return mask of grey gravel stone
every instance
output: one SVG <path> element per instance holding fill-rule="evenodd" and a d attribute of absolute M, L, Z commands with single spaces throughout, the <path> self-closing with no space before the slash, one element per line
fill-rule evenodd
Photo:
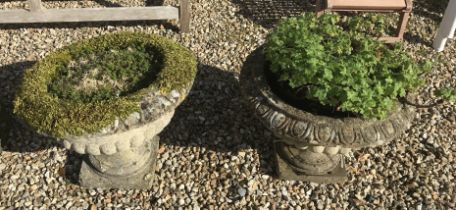
<path fill-rule="evenodd" d="M 244 197 L 246 195 L 247 191 L 245 188 L 241 187 L 240 188 L 239 186 L 238 191 L 239 196 Z"/>

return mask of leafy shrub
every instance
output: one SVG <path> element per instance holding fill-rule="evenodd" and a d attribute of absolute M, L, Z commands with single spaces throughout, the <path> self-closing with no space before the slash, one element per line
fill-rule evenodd
<path fill-rule="evenodd" d="M 438 96 L 444 100 L 451 102 L 456 102 L 456 88 L 452 88 L 446 87 L 448 88 L 442 88 L 438 90 L 437 91 L 437 96 Z"/>
<path fill-rule="evenodd" d="M 371 31 L 378 25 L 368 22 L 362 22 L 359 18 L 347 17 L 343 18 L 335 14 L 325 14 L 318 18 L 313 14 L 306 14 L 301 17 L 287 19 L 280 23 L 268 37 L 265 46 L 265 56 L 269 63 L 269 70 L 278 77 L 280 81 L 286 82 L 298 95 L 303 95 L 305 99 L 316 101 L 323 105 L 327 105 L 341 111 L 358 113 L 366 118 L 385 118 L 388 114 L 397 104 L 397 98 L 405 96 L 406 92 L 412 90 L 423 83 L 419 74 L 431 68 L 429 64 L 422 65 L 416 64 L 414 60 L 403 51 L 401 45 L 389 46 L 377 40 L 365 31 Z"/>

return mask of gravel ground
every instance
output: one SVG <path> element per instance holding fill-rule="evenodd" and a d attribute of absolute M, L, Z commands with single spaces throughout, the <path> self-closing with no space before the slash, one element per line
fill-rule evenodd
<path fill-rule="evenodd" d="M 302 0 L 192 0 L 192 32 L 181 36 L 170 28 L 168 23 L 163 25 L 146 22 L 115 24 L 61 24 L 0 27 L 0 102 L 10 111 L 11 102 L 24 68 L 31 66 L 35 61 L 55 49 L 76 41 L 116 31 L 140 31 L 164 35 L 180 42 L 195 52 L 199 59 L 199 73 L 193 89 L 188 98 L 178 109 L 171 123 L 162 133 L 156 181 L 152 189 L 145 191 L 82 189 L 77 184 L 77 170 L 80 165 L 79 155 L 62 149 L 50 139 L 40 136 L 17 123 L 0 123 L 0 132 L 8 137 L 2 143 L 4 150 L 0 156 L 0 209 L 151 209 L 275 209 L 456 209 L 455 175 L 456 171 L 456 105 L 448 103 L 427 109 L 420 109 L 411 129 L 402 137 L 383 147 L 359 150 L 347 158 L 349 177 L 346 183 L 323 185 L 275 179 L 272 167 L 272 142 L 275 137 L 242 107 L 237 80 L 242 63 L 248 54 L 264 41 L 265 36 L 280 16 L 296 15 L 311 8 Z M 443 54 L 434 52 L 430 45 L 445 6 L 425 0 L 416 0 L 416 6 L 406 38 L 407 49 L 419 60 L 427 59 L 435 62 L 435 69 L 426 77 L 427 84 L 420 92 L 417 101 L 423 103 L 432 102 L 435 88 L 446 86 L 456 87 L 456 40 L 449 41 Z M 96 7 L 110 5 L 144 5 L 144 0 L 100 1 L 96 2 L 89 1 L 52 1 L 47 3 L 45 7 Z M 6 1 L 0 4 L 0 9 L 24 7 L 23 2 Z M 175 1 L 166 0 L 165 5 L 176 5 Z"/>

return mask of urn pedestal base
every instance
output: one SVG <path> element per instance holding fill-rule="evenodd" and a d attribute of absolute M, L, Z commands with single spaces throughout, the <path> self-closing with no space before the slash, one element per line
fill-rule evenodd
<path fill-rule="evenodd" d="M 347 180 L 347 174 L 340 161 L 341 156 L 336 157 L 332 157 L 333 159 L 320 158 L 328 155 L 319 154 L 309 151 L 305 151 L 297 154 L 292 152 L 300 151 L 296 148 L 290 149 L 290 146 L 285 146 L 279 143 L 274 146 L 274 154 L 276 163 L 275 167 L 278 178 L 286 180 L 292 180 L 305 181 L 325 184 L 328 183 L 339 183 Z M 298 170 L 293 167 L 293 162 L 295 163 L 300 161 L 299 165 L 304 165 L 305 167 L 301 169 L 315 173 L 316 174 L 309 174 Z"/>
<path fill-rule="evenodd" d="M 276 152 L 275 156 L 276 162 L 276 171 L 278 178 L 285 180 L 292 180 L 312 182 L 324 184 L 333 183 L 339 183 L 347 181 L 347 173 L 343 167 L 339 166 L 332 171 L 325 175 L 308 175 L 294 171 Z"/>
<path fill-rule="evenodd" d="M 115 188 L 124 189 L 151 189 L 155 175 L 155 168 L 159 143 L 159 137 L 156 136 L 141 146 L 127 151 L 121 151 L 113 155 L 104 155 L 94 156 L 90 155 L 84 159 L 81 168 L 79 178 L 80 185 L 86 188 L 94 188 L 111 189 Z"/>

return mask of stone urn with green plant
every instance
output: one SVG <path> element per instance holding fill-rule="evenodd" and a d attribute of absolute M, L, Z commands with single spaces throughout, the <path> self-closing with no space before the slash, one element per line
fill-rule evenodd
<path fill-rule="evenodd" d="M 140 189 L 150 188 L 154 177 L 159 139 L 158 135 L 170 121 L 177 106 L 184 100 L 192 85 L 196 74 L 196 59 L 190 51 L 171 40 L 159 36 L 137 33 L 116 33 L 82 41 L 60 49 L 48 55 L 25 72 L 21 86 L 15 99 L 14 110 L 16 116 L 38 132 L 52 137 L 62 142 L 65 147 L 85 156 L 79 173 L 80 184 L 85 187 Z"/>
<path fill-rule="evenodd" d="M 366 29 L 376 25 L 371 22 L 367 25 L 358 17 L 344 17 L 334 14 L 326 14 L 318 18 L 313 14 L 306 14 L 301 17 L 290 18 L 283 21 L 269 34 L 264 45 L 250 55 L 244 65 L 240 76 L 242 92 L 259 119 L 278 137 L 273 143 L 277 162 L 276 167 L 279 178 L 319 182 L 338 182 L 346 180 L 346 172 L 343 165 L 343 156 L 354 149 L 383 145 L 398 137 L 408 129 L 414 116 L 412 108 L 400 100 L 423 83 L 420 77 L 431 66 L 426 63 L 418 63 L 404 52 L 400 44 L 388 45 L 365 33 Z"/>

